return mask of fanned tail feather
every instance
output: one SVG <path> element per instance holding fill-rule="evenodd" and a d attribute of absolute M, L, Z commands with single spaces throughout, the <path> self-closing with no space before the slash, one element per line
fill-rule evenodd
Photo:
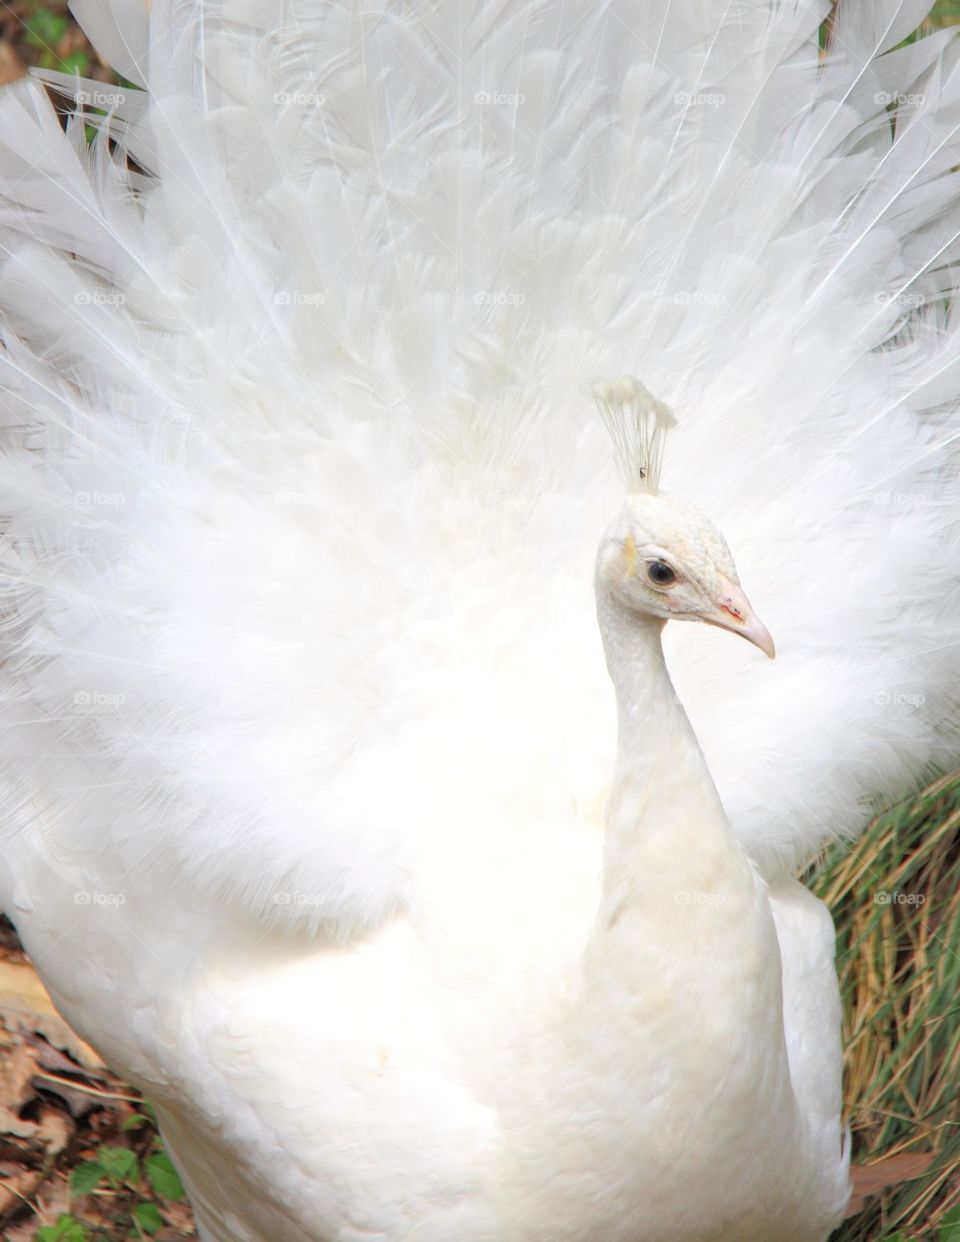
<path fill-rule="evenodd" d="M 604 430 L 582 393 L 589 377 L 635 375 L 678 415 L 664 478 L 717 519 L 782 655 L 771 669 L 718 635 L 670 634 L 673 668 L 737 831 L 769 875 L 862 823 L 870 796 L 888 796 L 957 755 L 957 447 L 960 88 L 957 42 L 944 32 L 900 48 L 927 4 L 844 2 L 821 55 L 822 2 L 492 4 L 124 3 L 81 0 L 75 12 L 132 88 L 44 74 L 67 116 L 64 129 L 40 81 L 19 84 L 0 99 L 4 425 L 5 697 L 11 734 L 4 803 L 18 841 L 39 833 L 208 892 L 266 923 L 349 934 L 413 899 L 433 808 L 474 788 L 455 758 L 438 777 L 430 750 L 455 735 L 489 784 L 544 783 L 543 806 L 595 807 L 609 767 L 612 720 L 592 614 L 589 561 L 618 489 Z M 393 781 L 395 810 L 386 823 L 375 793 Z M 308 906 L 276 902 L 290 890 L 315 894 Z"/>

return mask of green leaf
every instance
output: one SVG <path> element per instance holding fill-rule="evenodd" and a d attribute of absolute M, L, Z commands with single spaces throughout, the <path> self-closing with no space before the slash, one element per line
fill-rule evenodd
<path fill-rule="evenodd" d="M 70 1186 L 72 1193 L 79 1196 L 89 1194 L 106 1175 L 106 1170 L 101 1163 L 95 1161 L 82 1163 L 76 1166 L 72 1172 L 70 1180 Z"/>
<path fill-rule="evenodd" d="M 156 1152 L 147 1158 L 145 1165 L 147 1178 L 151 1186 L 162 1198 L 172 1201 L 181 1199 L 185 1192 L 180 1178 L 168 1156 L 165 1152 Z"/>
<path fill-rule="evenodd" d="M 36 1234 L 36 1242 L 88 1242 L 89 1234 L 85 1227 L 68 1214 L 61 1214 L 54 1225 L 41 1227 Z"/>
<path fill-rule="evenodd" d="M 89 57 L 85 51 L 79 49 L 60 59 L 59 64 L 61 72 L 83 76 L 87 74 L 90 66 Z"/>
<path fill-rule="evenodd" d="M 46 9 L 38 9 L 26 23 L 26 42 L 33 47 L 42 51 L 51 51 L 67 31 L 69 21 L 65 15 L 52 12 Z"/>
<path fill-rule="evenodd" d="M 144 1233 L 153 1234 L 163 1227 L 164 1223 L 163 1218 L 155 1203 L 145 1201 L 136 1205 L 132 1214 L 134 1219 Z"/>
<path fill-rule="evenodd" d="M 946 1213 L 941 1220 L 939 1228 L 939 1242 L 960 1242 L 960 1206 Z"/>
<path fill-rule="evenodd" d="M 136 1153 L 125 1147 L 104 1147 L 99 1148 L 97 1155 L 100 1162 L 109 1181 L 116 1186 L 127 1180 L 137 1180 L 138 1164 Z"/>
<path fill-rule="evenodd" d="M 122 1122 L 121 1129 L 127 1131 L 137 1129 L 143 1126 L 152 1124 L 149 1117 L 140 1113 L 135 1113 L 128 1117 Z"/>

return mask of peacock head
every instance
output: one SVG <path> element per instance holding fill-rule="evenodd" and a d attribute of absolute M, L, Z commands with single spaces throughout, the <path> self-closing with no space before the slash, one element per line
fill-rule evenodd
<path fill-rule="evenodd" d="M 612 437 L 619 466 L 630 493 L 622 511 L 602 540 L 597 565 L 597 587 L 633 612 L 662 621 L 677 619 L 706 622 L 745 637 L 773 659 L 776 650 L 770 633 L 756 616 L 740 585 L 730 551 L 721 533 L 694 505 L 659 492 L 665 435 L 674 422 L 672 412 L 632 376 L 617 381 L 595 381 L 591 390 Z"/>
<path fill-rule="evenodd" d="M 664 621 L 675 619 L 705 622 L 743 636 L 773 658 L 776 650 L 769 631 L 756 616 L 742 588 L 727 543 L 713 524 L 691 503 L 660 493 L 631 494 L 601 542 L 597 567 L 597 585 L 633 612 Z"/>

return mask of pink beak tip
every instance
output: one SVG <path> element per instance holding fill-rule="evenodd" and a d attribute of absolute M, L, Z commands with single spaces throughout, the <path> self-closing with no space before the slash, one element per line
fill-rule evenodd
<path fill-rule="evenodd" d="M 747 639 L 773 660 L 777 655 L 774 641 L 768 629 L 755 615 L 745 594 L 740 587 L 729 582 L 728 587 L 718 609 L 730 617 L 730 625 L 718 620 L 718 624 Z"/>

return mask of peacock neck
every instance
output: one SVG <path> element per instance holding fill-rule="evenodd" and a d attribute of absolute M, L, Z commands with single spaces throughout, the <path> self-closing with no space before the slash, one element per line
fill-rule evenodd
<path fill-rule="evenodd" d="M 603 886 L 604 900 L 618 908 L 632 898 L 649 898 L 651 884 L 658 884 L 661 899 L 673 887 L 676 901 L 710 887 L 731 854 L 740 855 L 693 729 L 671 683 L 661 645 L 663 622 L 632 611 L 602 588 L 598 593 L 598 614 L 608 669 L 615 689 L 618 715 L 618 751 L 607 813 Z"/>

